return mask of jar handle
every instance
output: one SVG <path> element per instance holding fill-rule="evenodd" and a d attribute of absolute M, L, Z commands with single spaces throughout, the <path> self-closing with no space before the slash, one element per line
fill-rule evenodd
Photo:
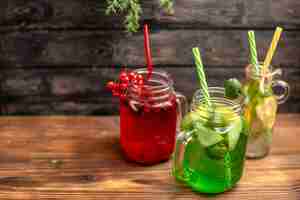
<path fill-rule="evenodd" d="M 183 117 L 188 111 L 188 103 L 186 97 L 180 93 L 176 92 L 176 97 L 177 109 L 178 107 L 177 112 L 178 117 L 177 120 L 177 132 L 179 132 L 180 131 L 180 127 L 181 121 Z"/>
<path fill-rule="evenodd" d="M 274 80 L 272 83 L 272 88 L 278 87 L 283 88 L 283 92 L 280 94 L 275 94 L 278 104 L 283 104 L 288 99 L 290 92 L 290 88 L 288 83 L 284 81 L 280 80 Z"/>
<path fill-rule="evenodd" d="M 191 141 L 192 137 L 192 132 L 180 132 L 176 138 L 176 143 L 174 155 L 172 171 L 173 175 L 177 178 L 181 180 L 184 180 L 185 178 L 184 176 L 183 163 L 185 152 L 186 147 L 189 142 Z"/>

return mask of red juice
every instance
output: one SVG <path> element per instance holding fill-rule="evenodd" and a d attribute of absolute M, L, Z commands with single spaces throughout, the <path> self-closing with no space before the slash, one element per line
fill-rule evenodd
<path fill-rule="evenodd" d="M 185 97 L 181 94 L 175 91 L 173 85 L 173 81 L 167 72 L 160 70 L 153 70 L 150 77 L 148 69 L 137 69 L 131 72 L 127 71 L 121 72 L 119 76 L 119 82 L 108 82 L 107 87 L 112 91 L 114 96 L 118 96 L 120 100 L 120 142 L 124 153 L 129 160 L 147 165 L 155 164 L 163 161 L 168 160 L 174 149 L 177 126 L 179 121 L 185 112 L 187 107 L 187 102 Z"/>
<path fill-rule="evenodd" d="M 137 109 L 131 107 L 128 100 L 121 100 L 120 105 L 120 126 L 121 132 L 120 137 L 121 145 L 126 156 L 130 160 L 145 164 L 153 164 L 168 160 L 174 149 L 176 133 L 177 115 L 176 95 L 173 95 L 170 100 L 157 107 L 149 107 L 149 109 L 144 109 L 142 106 Z"/>

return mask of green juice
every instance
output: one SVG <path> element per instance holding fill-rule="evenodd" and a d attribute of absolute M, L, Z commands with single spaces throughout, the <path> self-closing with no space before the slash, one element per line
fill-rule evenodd
<path fill-rule="evenodd" d="M 190 113 L 184 118 L 181 128 L 183 136 L 180 137 L 186 137 L 185 142 L 178 140 L 176 145 L 175 156 L 175 166 L 173 169 L 173 175 L 179 180 L 184 182 L 194 190 L 205 193 L 220 193 L 230 189 L 239 181 L 243 173 L 245 153 L 246 152 L 247 136 L 248 131 L 245 124 L 246 123 L 241 116 L 235 113 L 229 106 L 227 107 L 223 105 L 215 105 L 214 110 L 206 112 L 201 106 L 197 110 Z M 181 156 L 180 155 L 179 151 L 182 151 Z M 179 167 L 179 159 L 181 164 Z M 182 150 L 184 144 L 184 150 Z"/>

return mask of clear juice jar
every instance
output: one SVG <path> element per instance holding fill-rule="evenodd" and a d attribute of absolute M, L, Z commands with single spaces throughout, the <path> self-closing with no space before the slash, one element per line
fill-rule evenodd
<path fill-rule="evenodd" d="M 260 65 L 254 66 L 250 64 L 246 68 L 246 80 L 243 85 L 244 101 L 244 114 L 246 119 L 250 126 L 250 132 L 248 141 L 247 152 L 246 154 L 248 158 L 260 158 L 264 157 L 269 153 L 272 141 L 273 129 L 276 119 L 278 104 L 282 104 L 287 100 L 289 93 L 289 85 L 285 82 L 281 80 L 276 79 L 276 76 L 281 76 L 281 70 L 279 69 L 274 70 L 271 66 L 263 74 L 262 66 L 262 62 Z M 278 94 L 274 94 L 274 89 L 279 90 Z"/>
<path fill-rule="evenodd" d="M 174 149 L 177 126 L 186 107 L 186 101 L 184 96 L 174 91 L 173 82 L 169 75 L 165 71 L 155 70 L 153 71 L 149 80 L 147 78 L 148 74 L 147 69 L 138 69 L 133 72 L 143 76 L 145 81 L 142 87 L 133 83 L 129 84 L 127 91 L 127 98 L 120 100 L 120 140 L 123 151 L 125 155 L 129 160 L 148 165 L 155 164 L 169 159 Z"/>
<path fill-rule="evenodd" d="M 177 138 L 172 172 L 176 179 L 183 182 L 194 190 L 203 193 L 220 193 L 230 189 L 239 181 L 243 173 L 248 131 L 245 120 L 242 115 L 242 109 L 240 103 L 224 97 L 224 88 L 214 87 L 210 87 L 209 91 L 211 98 L 212 106 L 207 106 L 204 100 L 201 90 L 199 90 L 195 93 L 191 107 L 191 111 L 186 115 L 181 124 L 181 131 Z"/>

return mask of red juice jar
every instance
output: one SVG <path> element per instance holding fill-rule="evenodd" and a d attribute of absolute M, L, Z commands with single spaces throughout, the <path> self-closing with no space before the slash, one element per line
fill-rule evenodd
<path fill-rule="evenodd" d="M 127 94 L 127 98 L 121 99 L 120 104 L 120 140 L 123 151 L 125 155 L 129 160 L 148 165 L 155 164 L 163 161 L 168 160 L 174 149 L 177 126 L 182 115 L 182 111 L 185 111 L 186 105 L 185 97 L 175 92 L 173 86 L 173 82 L 168 74 L 163 71 L 154 70 L 151 74 L 151 78 L 147 80 L 148 73 L 146 69 L 138 69 L 133 72 L 143 76 L 145 80 L 143 86 L 136 85 L 132 83 L 128 85 Z"/>

